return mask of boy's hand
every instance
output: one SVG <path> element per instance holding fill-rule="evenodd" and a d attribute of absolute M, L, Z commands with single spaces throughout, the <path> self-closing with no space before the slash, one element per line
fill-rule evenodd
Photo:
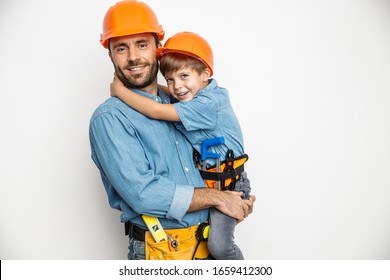
<path fill-rule="evenodd" d="M 113 80 L 110 85 L 110 95 L 113 97 L 118 97 L 119 93 L 120 93 L 120 89 L 124 87 L 123 83 L 120 81 L 116 74 L 115 72 Z"/>

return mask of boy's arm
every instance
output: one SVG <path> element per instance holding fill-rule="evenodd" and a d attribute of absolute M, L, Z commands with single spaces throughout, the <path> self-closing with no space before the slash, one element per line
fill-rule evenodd
<path fill-rule="evenodd" d="M 165 94 L 170 95 L 169 91 L 167 86 L 159 84 L 160 89 L 165 93 Z"/>
<path fill-rule="evenodd" d="M 174 104 L 162 104 L 144 96 L 138 94 L 125 87 L 119 79 L 115 77 L 113 81 L 110 86 L 111 96 L 115 96 L 119 98 L 129 106 L 141 113 L 151 118 L 156 119 L 168 121 L 180 121 L 180 119 L 173 105 Z"/>

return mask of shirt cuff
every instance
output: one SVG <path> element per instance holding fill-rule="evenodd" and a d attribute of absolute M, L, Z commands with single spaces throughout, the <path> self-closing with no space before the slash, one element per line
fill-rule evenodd
<path fill-rule="evenodd" d="M 185 185 L 176 185 L 176 189 L 174 195 L 170 208 L 167 213 L 166 217 L 169 219 L 173 219 L 179 221 L 181 221 L 184 215 L 186 214 L 192 200 L 193 195 L 194 191 L 194 187 L 193 186 Z"/>

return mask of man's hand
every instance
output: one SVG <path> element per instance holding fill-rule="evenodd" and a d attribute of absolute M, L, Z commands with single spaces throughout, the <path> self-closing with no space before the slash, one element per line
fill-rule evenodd
<path fill-rule="evenodd" d="M 234 191 L 221 191 L 222 199 L 220 200 L 220 204 L 215 207 L 220 211 L 229 216 L 235 218 L 239 222 L 243 221 L 247 216 L 253 212 L 253 204 L 256 199 L 253 195 L 248 198 L 250 199 L 243 200 L 241 197 L 243 193 Z"/>
<path fill-rule="evenodd" d="M 227 215 L 234 218 L 239 222 L 241 221 L 248 215 L 249 209 L 248 205 L 243 201 L 241 197 L 243 193 L 242 192 L 226 191 L 220 191 L 220 197 L 215 208 Z"/>
<path fill-rule="evenodd" d="M 223 213 L 235 219 L 240 222 L 250 214 L 253 212 L 253 204 L 256 199 L 256 197 L 252 195 L 248 199 L 244 200 L 241 197 L 243 193 L 234 191 L 221 191 L 213 189 L 207 188 L 202 188 L 200 189 L 195 189 L 193 198 L 190 207 L 188 211 L 191 212 L 210 207 L 214 207 Z"/>
<path fill-rule="evenodd" d="M 256 198 L 256 196 L 252 195 L 250 195 L 249 198 L 244 200 L 248 207 L 246 208 L 245 208 L 247 212 L 247 213 L 245 217 L 246 217 L 253 212 L 253 203 L 255 202 Z M 240 222 L 239 220 L 238 222 Z"/>

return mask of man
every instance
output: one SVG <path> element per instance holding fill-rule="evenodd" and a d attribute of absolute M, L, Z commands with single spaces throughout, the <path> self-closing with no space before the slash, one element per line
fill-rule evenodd
<path fill-rule="evenodd" d="M 197 230 L 197 225 L 206 221 L 209 213 L 208 208 L 213 207 L 241 222 L 252 210 L 254 196 L 247 200 L 241 200 L 242 193 L 227 191 L 223 192 L 205 187 L 204 183 L 193 163 L 193 149 L 184 136 L 176 129 L 172 123 L 150 119 L 132 109 L 117 98 L 110 98 L 96 109 L 91 119 L 90 128 L 90 137 L 92 157 L 100 171 L 103 183 L 107 192 L 110 206 L 121 211 L 121 221 L 127 225 L 130 238 L 129 259 L 159 258 L 169 250 L 175 254 L 174 259 L 187 258 L 189 253 L 185 256 L 180 254 L 187 250 L 196 252 L 199 244 L 193 242 L 187 246 L 182 236 L 157 253 L 158 249 L 149 247 L 150 242 L 145 242 L 150 236 L 142 216 L 146 215 L 158 218 L 170 241 L 181 234 L 183 228 L 187 232 Z M 137 93 L 164 103 L 169 103 L 169 99 L 158 87 L 157 81 L 158 65 L 156 50 L 164 36 L 164 32 L 153 11 L 144 3 L 132 0 L 118 2 L 108 10 L 104 19 L 101 43 L 107 48 L 117 76 L 127 86 Z"/>

